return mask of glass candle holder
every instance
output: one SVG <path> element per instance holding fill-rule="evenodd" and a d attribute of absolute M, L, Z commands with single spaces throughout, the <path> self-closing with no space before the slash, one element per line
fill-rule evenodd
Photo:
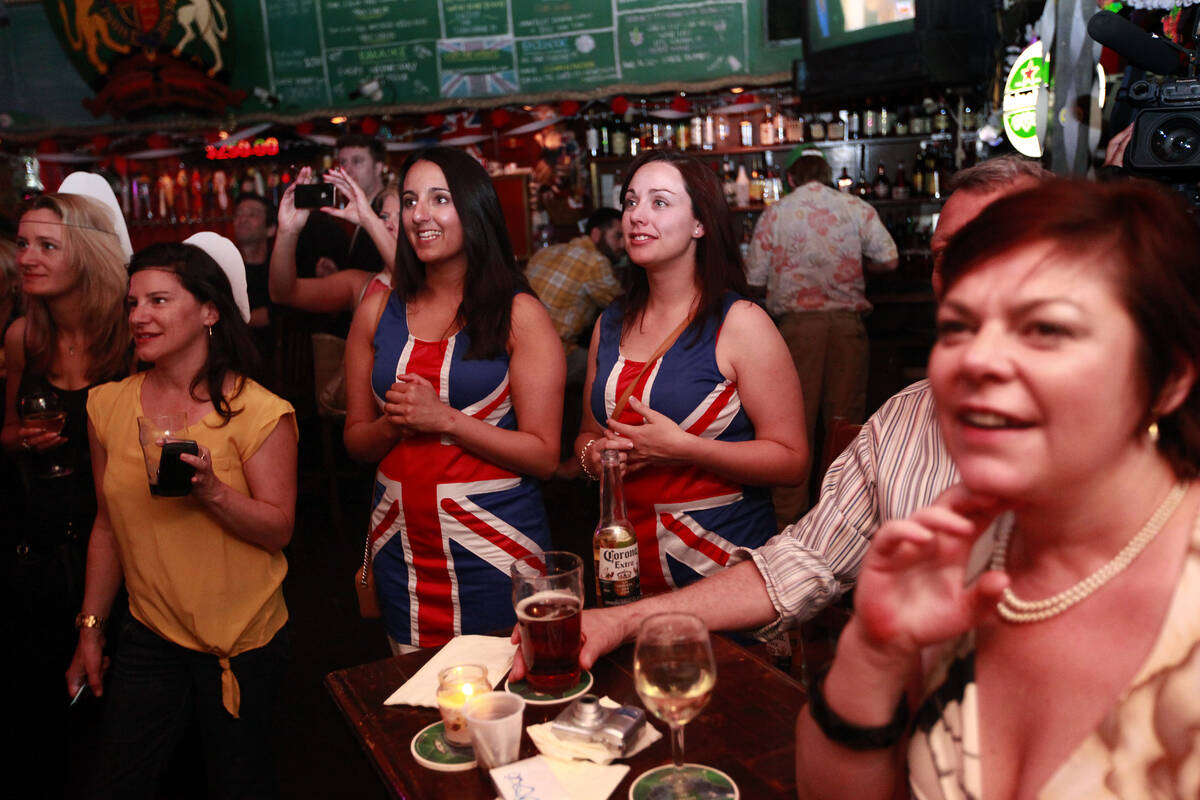
<path fill-rule="evenodd" d="M 466 720 L 465 709 L 467 701 L 474 697 L 492 690 L 486 669 L 483 665 L 469 664 L 446 668 L 439 673 L 439 687 L 437 693 L 437 701 L 444 724 L 445 738 L 449 744 L 459 747 L 468 747 L 472 743 Z"/>

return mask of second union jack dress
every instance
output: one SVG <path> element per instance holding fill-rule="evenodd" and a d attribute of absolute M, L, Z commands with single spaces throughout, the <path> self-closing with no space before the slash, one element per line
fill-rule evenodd
<path fill-rule="evenodd" d="M 551 540 L 538 482 L 477 457 L 447 438 L 424 434 L 399 441 L 382 460 L 377 471 L 370 528 L 373 568 L 385 626 L 392 639 L 408 645 L 437 646 L 460 634 L 488 632 L 515 624 L 508 567 L 515 558 L 544 550 Z M 511 400 L 507 357 L 465 360 L 470 341 L 463 330 L 442 341 L 417 340 L 408 330 L 405 304 L 393 293 L 378 324 L 374 341 L 376 353 L 370 380 L 378 403 L 400 374 L 413 373 L 431 381 L 443 403 L 493 425 L 515 431 L 517 423 Z"/>
<path fill-rule="evenodd" d="M 744 486 L 695 466 L 660 466 L 627 473 L 624 482 L 627 513 L 638 537 L 641 587 L 647 595 L 677 588 L 724 568 L 736 547 L 756 547 L 775 534 L 774 514 L 767 488 Z M 664 355 L 639 378 L 632 395 L 674 421 L 685 431 L 705 438 L 733 442 L 754 440 L 754 427 L 742 407 L 736 385 L 719 372 L 714 352 L 721 327 L 731 305 L 742 297 L 729 292 L 724 301 L 719 321 L 708 321 L 698 340 L 691 329 L 685 331 Z M 619 302 L 609 306 L 601 317 L 596 368 L 590 400 L 593 416 L 603 424 L 608 419 L 622 390 L 636 378 L 644 363 L 627 360 L 619 351 L 623 314 Z M 626 407 L 617 421 L 640 425 L 642 417 Z"/>

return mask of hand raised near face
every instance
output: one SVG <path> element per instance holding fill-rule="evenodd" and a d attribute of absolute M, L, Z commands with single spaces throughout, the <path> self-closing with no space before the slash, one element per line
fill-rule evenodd
<path fill-rule="evenodd" d="M 973 545 L 1001 509 L 993 499 L 974 494 L 960 484 L 943 492 L 934 503 L 904 519 L 891 520 L 880 527 L 863 562 L 856 587 L 855 610 L 869 639 L 882 648 L 913 655 L 923 647 L 963 634 L 994 612 L 996 602 L 1009 580 L 1002 572 L 987 571 L 969 586 L 965 586 L 967 560 Z"/>

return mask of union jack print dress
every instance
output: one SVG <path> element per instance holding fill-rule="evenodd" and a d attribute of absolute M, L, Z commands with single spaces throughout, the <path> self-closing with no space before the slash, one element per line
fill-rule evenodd
<path fill-rule="evenodd" d="M 548 548 L 551 539 L 538 482 L 481 459 L 444 437 L 422 435 L 399 441 L 381 462 L 377 470 L 370 530 L 374 574 L 386 630 L 396 642 L 429 647 L 441 645 L 456 635 L 488 632 L 515 624 L 508 567 L 514 559 Z M 408 330 L 405 304 L 392 293 L 376 330 L 372 386 L 378 404 L 399 375 L 417 373 L 432 383 L 443 403 L 500 428 L 515 430 L 517 423 L 511 400 L 507 358 L 464 360 L 470 341 L 463 330 L 442 341 L 417 340 Z"/>
<path fill-rule="evenodd" d="M 724 568 L 736 547 L 758 547 L 775 533 L 774 513 L 768 489 L 740 485 L 695 466 L 648 467 L 625 476 L 627 513 L 638 537 L 642 592 L 652 594 L 680 587 Z M 719 371 L 714 353 L 721 326 L 732 304 L 743 297 L 729 292 L 724 300 L 719 322 L 708 320 L 698 339 L 691 329 L 685 331 L 665 354 L 639 378 L 632 395 L 680 425 L 685 431 L 709 439 L 734 442 L 754 440 L 754 427 L 741 405 L 737 387 Z M 592 414 L 602 423 L 608 419 L 622 390 L 636 378 L 644 363 L 625 359 L 619 347 L 623 315 L 618 301 L 602 313 L 597 354 L 597 367 L 590 398 Z M 643 418 L 626 407 L 617 421 L 639 425 Z"/>

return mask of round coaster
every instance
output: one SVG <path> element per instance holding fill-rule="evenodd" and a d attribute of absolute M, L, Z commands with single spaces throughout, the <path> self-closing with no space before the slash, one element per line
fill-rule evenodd
<path fill-rule="evenodd" d="M 520 696 L 530 705 L 554 705 L 569 701 L 587 692 L 593 684 L 593 677 L 589 670 L 581 670 L 579 678 L 576 684 L 560 693 L 551 694 L 536 691 L 525 680 L 515 681 L 506 678 L 505 691 Z"/>
<path fill-rule="evenodd" d="M 444 739 L 444 723 L 440 720 L 423 729 L 414 736 L 410 748 L 412 754 L 418 763 L 427 768 L 438 771 L 454 772 L 470 770 L 476 766 L 474 751 L 469 747 L 462 748 L 450 746 Z"/>
<path fill-rule="evenodd" d="M 685 774 L 686 796 L 698 800 L 739 800 L 740 793 L 732 778 L 722 771 L 708 766 L 686 763 L 682 769 Z M 645 772 L 630 785 L 629 800 L 671 800 L 676 797 L 673 775 L 675 768 L 671 763 Z"/>

